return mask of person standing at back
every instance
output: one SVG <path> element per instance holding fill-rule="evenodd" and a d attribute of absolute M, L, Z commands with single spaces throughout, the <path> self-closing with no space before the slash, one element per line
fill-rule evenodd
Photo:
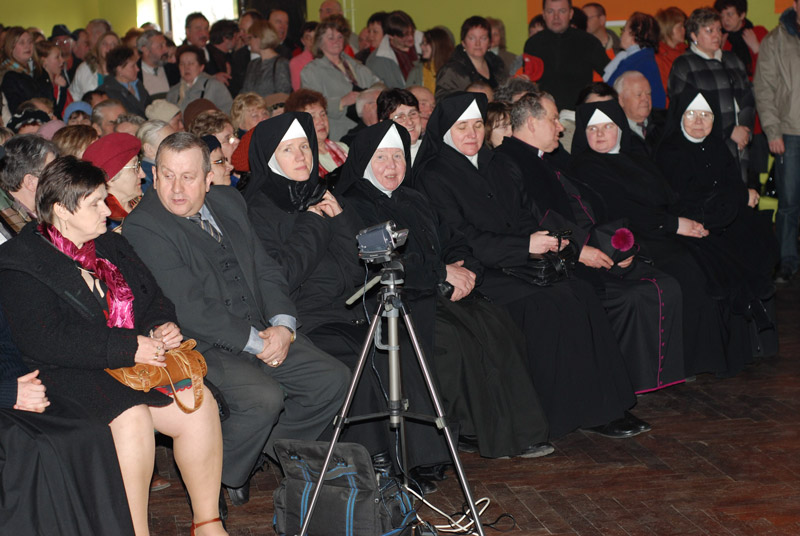
<path fill-rule="evenodd" d="M 553 95 L 559 109 L 573 109 L 580 90 L 592 82 L 593 72 L 602 73 L 609 60 L 601 43 L 593 36 L 583 31 L 570 27 L 570 21 L 573 13 L 571 0 L 543 0 L 543 13 L 546 29 L 530 37 L 525 44 L 524 53 L 539 59 L 543 64 L 543 73 L 536 81 L 541 89 Z"/>

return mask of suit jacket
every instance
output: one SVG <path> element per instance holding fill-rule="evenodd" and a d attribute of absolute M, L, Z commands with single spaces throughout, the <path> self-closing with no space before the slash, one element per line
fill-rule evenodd
<path fill-rule="evenodd" d="M 144 83 L 139 83 L 137 87 L 139 92 L 139 99 L 120 83 L 112 76 L 107 76 L 104 80 L 104 82 L 98 89 L 105 92 L 111 98 L 119 100 L 123 105 L 127 113 L 136 114 L 146 119 L 145 109 L 150 102 L 150 95 L 144 87 Z"/>
<path fill-rule="evenodd" d="M 280 267 L 265 251 L 252 229 L 244 200 L 236 189 L 215 185 L 207 195 L 205 202 L 221 232 L 230 242 L 248 287 L 256 300 L 255 306 L 261 316 L 250 321 L 232 314 L 232 300 L 241 297 L 230 295 L 216 252 L 219 246 L 213 238 L 193 222 L 168 212 L 163 206 L 154 189 L 148 190 L 142 200 L 126 219 L 123 232 L 145 263 L 154 273 L 159 284 L 166 294 L 175 304 L 178 318 L 184 334 L 198 340 L 198 352 L 214 347 L 238 354 L 243 351 L 249 339 L 251 325 L 261 329 L 269 326 L 268 319 L 278 314 L 297 316 L 294 305 L 288 296 L 288 286 Z"/>

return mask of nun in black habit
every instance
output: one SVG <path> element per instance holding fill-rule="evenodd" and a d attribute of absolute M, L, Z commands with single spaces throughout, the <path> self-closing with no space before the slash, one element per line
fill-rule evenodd
<path fill-rule="evenodd" d="M 368 332 L 367 317 L 360 307 L 346 309 L 345 300 L 363 284 L 365 273 L 358 260 L 355 237 L 359 228 L 359 221 L 353 210 L 340 204 L 320 180 L 318 174 L 317 141 L 311 116 L 301 112 L 288 112 L 259 124 L 254 130 L 249 151 L 249 157 L 252 174 L 244 193 L 253 225 L 266 250 L 282 267 L 298 311 L 299 329 L 321 348 L 354 369 Z M 442 436 L 434 426 L 408 421 L 405 426 L 410 468 L 448 463 L 450 458 Z M 377 469 L 391 463 L 396 442 L 386 420 L 374 420 L 347 426 L 341 439 L 363 444 L 372 455 Z M 374 413 L 385 410 L 384 389 L 388 376 L 386 358 L 379 354 L 367 365 L 359 383 L 350 416 Z M 402 360 L 402 370 L 406 395 L 414 412 L 431 414 L 433 410 L 421 373 L 412 361 Z M 424 491 L 433 491 L 435 487 L 415 476 Z"/>
<path fill-rule="evenodd" d="M 759 198 L 757 190 L 747 188 L 740 180 L 736 161 L 723 141 L 717 116 L 718 104 L 711 94 L 694 90 L 684 92 L 670 103 L 665 135 L 657 149 L 655 161 L 677 196 L 675 211 L 702 224 L 710 233 L 705 242 L 712 242 L 726 261 L 723 274 L 729 278 L 733 297 L 733 311 L 743 311 L 754 319 L 760 332 L 758 343 L 777 349 L 777 333 L 773 324 L 774 316 L 765 314 L 765 303 L 772 311 L 774 288 L 771 276 L 778 260 L 778 248 L 769 212 L 755 211 Z"/>
<path fill-rule="evenodd" d="M 409 231 L 406 244 L 400 251 L 405 270 L 404 294 L 427 357 L 431 363 L 449 417 L 458 421 L 462 437 L 473 437 L 481 456 L 494 458 L 509 456 L 535 457 L 548 454 L 554 450 L 547 442 L 549 428 L 524 362 L 524 338 L 504 310 L 491 304 L 479 292 L 483 268 L 473 255 L 463 235 L 441 222 L 423 195 L 403 185 L 407 169 L 410 173 L 410 139 L 407 129 L 391 121 L 385 121 L 359 132 L 352 144 L 342 174 L 345 202 L 358 212 L 365 227 L 390 220 Z"/>
<path fill-rule="evenodd" d="M 490 170 L 491 181 L 499 182 L 508 176 L 519 185 L 536 220 L 548 231 L 571 230 L 574 243 L 580 250 L 576 275 L 592 284 L 606 311 L 617 339 L 636 393 L 648 392 L 683 382 L 685 378 L 683 360 L 684 356 L 681 288 L 675 279 L 635 258 L 635 238 L 626 227 L 625 220 L 605 221 L 602 200 L 582 183 L 557 170 L 542 157 L 558 148 L 558 137 L 563 128 L 556 127 L 552 119 L 559 116 L 555 103 L 548 94 L 527 94 L 514 104 L 513 136 L 508 138 L 496 149 Z"/>
<path fill-rule="evenodd" d="M 571 173 L 584 181 L 602 197 L 607 220 L 627 219 L 639 245 L 641 257 L 650 259 L 655 267 L 678 279 L 683 293 L 684 334 L 686 346 L 695 350 L 685 355 L 685 371 L 687 375 L 709 372 L 727 376 L 738 373 L 750 358 L 750 347 L 746 322 L 732 313 L 728 303 L 729 294 L 720 262 L 703 242 L 710 233 L 701 223 L 677 213 L 675 207 L 677 197 L 653 162 L 643 156 L 629 152 L 631 132 L 623 111 L 615 100 L 584 104 L 577 109 Z"/>
<path fill-rule="evenodd" d="M 606 314 L 591 287 L 585 282 L 569 278 L 543 288 L 504 273 L 503 269 L 528 265 L 530 254 L 558 249 L 558 241 L 541 228 L 523 204 L 519 189 L 513 182 L 501 176 L 492 181 L 488 175 L 493 153 L 484 146 L 483 124 L 487 103 L 484 94 L 458 93 L 442 100 L 435 109 L 428 124 L 424 141 L 414 167 L 415 186 L 426 193 L 442 221 L 464 233 L 475 256 L 485 268 L 481 291 L 497 304 L 505 306 L 526 337 L 528 368 L 550 424 L 551 438 L 557 438 L 578 428 L 590 429 L 612 437 L 630 437 L 649 429 L 648 425 L 626 412 L 636 403 L 633 388 Z"/>

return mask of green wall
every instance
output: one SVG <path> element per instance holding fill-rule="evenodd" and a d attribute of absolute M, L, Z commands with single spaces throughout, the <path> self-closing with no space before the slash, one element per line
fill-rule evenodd
<path fill-rule="evenodd" d="M 66 24 L 70 30 L 85 26 L 88 21 L 94 18 L 107 18 L 117 32 L 124 33 L 137 22 L 137 0 L 116 0 L 112 2 L 107 0 L 74 0 L 67 2 L 63 0 L 37 0 L 33 1 L 25 0 L 8 0 L 0 11 L 0 22 L 7 26 L 14 25 L 20 25 L 25 27 L 34 26 L 40 27 L 46 35 L 50 35 L 53 25 L 60 23 Z"/>

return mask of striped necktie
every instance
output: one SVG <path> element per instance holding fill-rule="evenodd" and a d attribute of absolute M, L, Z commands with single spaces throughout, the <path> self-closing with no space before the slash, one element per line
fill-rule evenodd
<path fill-rule="evenodd" d="M 192 216 L 188 217 L 188 219 L 199 226 L 217 241 L 221 243 L 222 239 L 221 233 L 207 220 L 203 219 L 199 213 Z"/>

